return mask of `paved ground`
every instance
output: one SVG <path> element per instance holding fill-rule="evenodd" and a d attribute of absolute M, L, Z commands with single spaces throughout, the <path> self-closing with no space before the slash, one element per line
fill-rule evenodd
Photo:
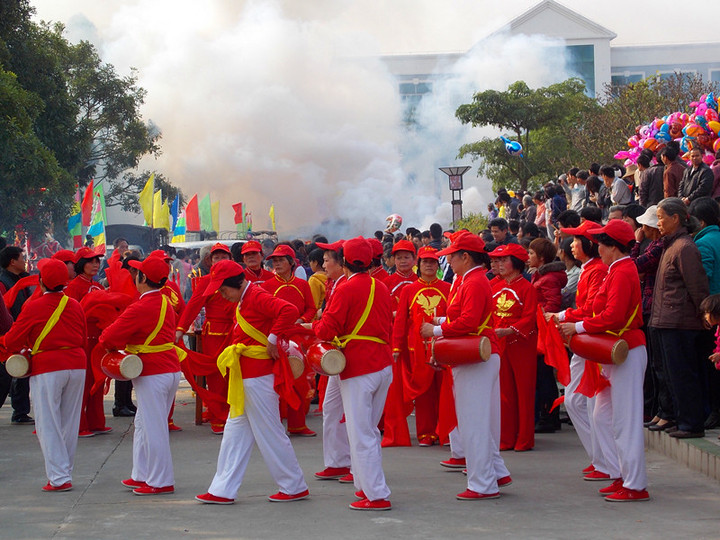
<path fill-rule="evenodd" d="M 647 455 L 652 502 L 610 505 L 596 491 L 607 484 L 583 481 L 579 472 L 588 462 L 572 429 L 564 426 L 562 433 L 539 435 L 535 451 L 524 453 L 503 453 L 515 481 L 497 501 L 457 502 L 453 496 L 465 488 L 463 475 L 440 468 L 439 461 L 450 456 L 446 447 L 384 449 L 384 466 L 392 493 L 393 511 L 378 513 L 353 512 L 346 507 L 352 499 L 353 486 L 313 480 L 313 472 L 322 469 L 321 438 L 292 439 L 310 487 L 311 499 L 289 504 L 269 503 L 266 496 L 277 491 L 256 449 L 235 506 L 203 506 L 192 497 L 206 491 L 214 472 L 221 437 L 211 435 L 208 427 L 193 426 L 194 406 L 186 383 L 181 383 L 175 418 L 185 431 L 171 435 L 176 477 L 176 494 L 156 497 L 136 497 L 118 483 L 129 475 L 131 464 L 132 420 L 108 417 L 113 433 L 79 441 L 72 492 L 46 494 L 39 489 L 46 482 L 40 449 L 30 427 L 11 426 L 9 405 L 0 409 L 0 538 L 24 539 L 69 538 L 97 539 L 110 538 L 286 539 L 393 538 L 532 538 L 537 539 L 720 538 L 720 485 L 653 452 Z M 320 418 L 314 417 L 307 423 L 320 432 Z M 106 400 L 106 412 L 112 404 Z"/>

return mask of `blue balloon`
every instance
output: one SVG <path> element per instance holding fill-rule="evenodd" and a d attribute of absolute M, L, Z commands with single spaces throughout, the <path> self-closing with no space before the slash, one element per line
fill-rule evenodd
<path fill-rule="evenodd" d="M 718 103 L 715 98 L 714 96 L 714 92 L 710 92 L 707 96 L 706 101 L 707 106 L 716 110 L 717 112 L 718 108 Z"/>
<path fill-rule="evenodd" d="M 523 150 L 522 146 L 519 142 L 510 140 L 502 136 L 499 138 L 504 142 L 506 151 L 511 155 L 521 157 L 523 157 Z"/>
<path fill-rule="evenodd" d="M 706 117 L 698 115 L 697 117 L 696 115 L 695 121 L 699 126 L 707 130 L 708 128 Z"/>

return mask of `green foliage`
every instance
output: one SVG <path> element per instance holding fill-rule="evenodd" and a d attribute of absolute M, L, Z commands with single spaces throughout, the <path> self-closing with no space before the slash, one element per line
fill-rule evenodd
<path fill-rule="evenodd" d="M 470 213 L 465 216 L 455 224 L 455 230 L 467 229 L 469 231 L 476 234 L 487 228 L 488 222 L 488 217 L 480 213 Z"/>
<path fill-rule="evenodd" d="M 150 176 L 151 172 L 146 170 L 139 174 L 128 172 L 124 173 L 120 179 L 109 184 L 106 188 L 106 202 L 107 206 L 118 205 L 127 210 L 135 212 L 139 212 L 141 209 L 139 204 L 138 197 Z M 155 191 L 162 189 L 163 199 L 168 199 L 170 205 L 178 193 L 180 195 L 180 201 L 181 205 L 187 201 L 181 191 L 170 183 L 162 174 L 156 172 L 154 181 Z M 107 201 L 112 198 L 112 203 Z"/>

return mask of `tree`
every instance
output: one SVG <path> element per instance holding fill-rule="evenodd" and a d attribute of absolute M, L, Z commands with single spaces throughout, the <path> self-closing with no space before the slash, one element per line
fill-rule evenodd
<path fill-rule="evenodd" d="M 573 78 L 544 88 L 530 89 L 524 81 L 518 81 L 510 85 L 506 91 L 489 90 L 475 94 L 472 103 L 461 105 L 456 112 L 456 116 L 462 123 L 474 126 L 492 126 L 506 131 L 508 137 L 520 142 L 523 147 L 523 157 L 509 155 L 499 138 L 484 138 L 480 141 L 466 144 L 459 149 L 459 158 L 469 155 L 475 160 L 482 160 L 478 165 L 478 175 L 484 174 L 492 180 L 494 189 L 504 186 L 527 190 L 529 186 L 543 183 L 579 156 L 577 150 L 567 135 L 569 128 L 598 104 L 585 94 L 585 84 L 581 79 Z"/>
<path fill-rule="evenodd" d="M 466 229 L 472 233 L 477 234 L 483 230 L 486 229 L 489 221 L 487 216 L 480 213 L 471 213 L 466 215 L 455 224 L 455 229 L 458 230 Z"/>

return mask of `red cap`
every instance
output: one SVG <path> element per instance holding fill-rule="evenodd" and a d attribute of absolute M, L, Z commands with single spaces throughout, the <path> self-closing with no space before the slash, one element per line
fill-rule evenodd
<path fill-rule="evenodd" d="M 67 263 L 69 262 L 74 263 L 75 261 L 75 253 L 69 250 L 61 250 L 53 254 L 51 258 Z"/>
<path fill-rule="evenodd" d="M 607 225 L 601 228 L 594 228 L 587 231 L 592 235 L 606 234 L 621 244 L 627 246 L 635 239 L 635 235 L 631 226 L 625 221 L 618 219 L 613 219 L 608 222 Z"/>
<path fill-rule="evenodd" d="M 490 257 L 500 257 L 513 256 L 519 259 L 524 262 L 527 262 L 529 258 L 529 255 L 525 248 L 518 244 L 512 243 L 505 245 L 501 245 L 496 248 L 491 252 L 489 254 Z"/>
<path fill-rule="evenodd" d="M 158 283 L 164 278 L 167 278 L 170 270 L 169 266 L 165 260 L 156 256 L 154 257 L 148 257 L 143 261 L 138 261 L 132 260 L 128 261 L 128 265 L 139 270 L 151 281 Z"/>
<path fill-rule="evenodd" d="M 431 259 L 439 261 L 438 250 L 429 246 L 424 246 L 419 249 L 418 254 L 418 259 Z"/>
<path fill-rule="evenodd" d="M 394 244 L 392 249 L 392 253 L 394 254 L 399 251 L 408 251 L 415 255 L 416 253 L 415 245 L 411 241 L 405 240 L 401 240 Z"/>
<path fill-rule="evenodd" d="M 90 259 L 98 257 L 102 257 L 103 253 L 99 253 L 95 250 L 86 246 L 79 248 L 74 257 L 74 262 L 77 263 L 81 259 L 85 258 L 86 259 Z"/>
<path fill-rule="evenodd" d="M 241 253 L 243 255 L 249 253 L 262 253 L 262 247 L 260 242 L 253 240 L 249 240 L 242 246 Z"/>
<path fill-rule="evenodd" d="M 38 268 L 40 272 L 40 278 L 48 289 L 54 289 L 61 285 L 66 285 L 69 280 L 69 274 L 67 266 L 63 261 L 55 258 L 47 258 L 45 259 L 41 259 L 38 263 Z"/>
<path fill-rule="evenodd" d="M 240 275 L 244 275 L 244 270 L 239 264 L 231 260 L 221 260 L 212 266 L 209 276 L 210 276 L 210 280 L 203 294 L 204 296 L 208 296 L 216 292 L 220 287 L 225 279 Z"/>
<path fill-rule="evenodd" d="M 318 242 L 316 244 L 319 248 L 327 251 L 331 251 L 338 252 L 343 246 L 346 241 L 342 239 L 330 244 Z"/>
<path fill-rule="evenodd" d="M 345 260 L 350 263 L 359 266 L 367 267 L 371 264 L 373 256 L 373 249 L 370 243 L 364 238 L 359 236 L 355 238 L 345 241 L 343 245 L 343 255 Z"/>
<path fill-rule="evenodd" d="M 454 232 L 447 231 L 443 233 L 443 236 L 449 239 L 451 242 L 455 240 L 460 234 L 468 232 L 470 232 L 466 229 L 462 229 Z"/>
<path fill-rule="evenodd" d="M 459 231 L 451 236 L 452 245 L 436 253 L 439 256 L 444 256 L 463 250 L 481 253 L 485 253 L 485 242 L 478 236 L 466 231 Z"/>
<path fill-rule="evenodd" d="M 231 255 L 231 251 L 229 247 L 224 244 L 220 243 L 215 243 L 212 247 L 210 252 L 211 254 L 217 251 L 221 251 L 228 254 L 229 255 Z"/>
<path fill-rule="evenodd" d="M 561 233 L 573 236 L 580 236 L 584 237 L 593 242 L 597 243 L 593 236 L 588 232 L 592 229 L 596 229 L 602 226 L 592 221 L 586 220 L 577 227 L 573 228 L 560 228 Z"/>
<path fill-rule="evenodd" d="M 171 261 L 172 257 L 168 256 L 163 250 L 154 250 L 146 257 L 148 258 L 155 257 L 153 258 L 158 258 L 167 262 Z"/>
<path fill-rule="evenodd" d="M 384 251 L 382 243 L 376 238 L 371 238 L 366 240 L 370 243 L 373 250 L 373 257 L 374 259 L 382 257 Z"/>
<path fill-rule="evenodd" d="M 269 259 L 275 257 L 290 257 L 295 259 L 296 255 L 295 251 L 289 245 L 281 244 L 276 246 L 274 250 L 267 258 Z"/>

